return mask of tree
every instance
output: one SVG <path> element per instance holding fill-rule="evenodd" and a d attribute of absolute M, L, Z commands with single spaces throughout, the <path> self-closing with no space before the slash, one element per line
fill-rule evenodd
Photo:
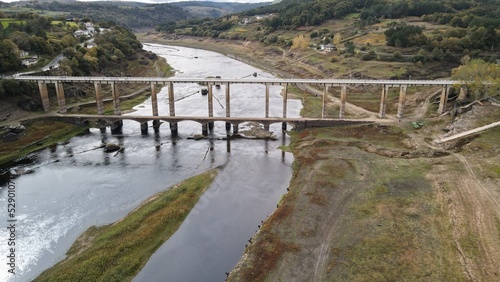
<path fill-rule="evenodd" d="M 293 38 L 292 47 L 291 45 L 291 50 L 299 49 L 300 50 L 305 50 L 309 47 L 310 41 L 310 39 L 305 37 L 303 34 L 302 34 Z"/>
<path fill-rule="evenodd" d="M 423 29 L 418 26 L 407 25 L 394 28 L 389 29 L 384 32 L 386 39 L 387 45 L 391 46 L 402 47 L 406 47 L 416 45 L 423 45 L 427 40 L 426 36 L 421 36 Z"/>
<path fill-rule="evenodd" d="M 341 43 L 342 39 L 342 37 L 341 33 L 336 33 L 334 36 L 333 40 L 333 44 L 337 46 Z"/>
<path fill-rule="evenodd" d="M 400 51 L 394 51 L 393 54 L 393 58 L 395 61 L 399 61 L 402 60 L 403 57 Z"/>
<path fill-rule="evenodd" d="M 500 65 L 488 63 L 480 59 L 477 59 L 468 61 L 466 64 L 452 70 L 452 79 L 459 80 L 467 84 L 469 88 L 469 94 L 476 98 L 482 98 L 491 95 L 496 95 L 500 90 Z"/>
<path fill-rule="evenodd" d="M 353 42 L 352 41 L 348 41 L 344 43 L 344 47 L 346 48 L 346 53 L 351 54 L 351 55 L 354 54 L 355 50 L 355 46 Z"/>
<path fill-rule="evenodd" d="M 442 61 L 444 57 L 444 51 L 441 49 L 437 47 L 435 47 L 432 51 L 432 58 L 437 61 Z"/>

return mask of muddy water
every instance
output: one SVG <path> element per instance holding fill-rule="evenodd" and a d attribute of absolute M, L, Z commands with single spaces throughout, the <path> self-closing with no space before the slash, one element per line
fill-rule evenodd
<path fill-rule="evenodd" d="M 212 168 L 219 167 L 219 175 L 178 231 L 151 258 L 135 280 L 140 281 L 222 281 L 238 260 L 248 240 L 255 232 L 258 226 L 273 210 L 282 194 L 286 192 L 291 173 L 292 156 L 275 148 L 288 142 L 288 136 L 281 134 L 281 124 L 270 127 L 278 138 L 274 141 L 236 139 L 229 141 L 217 138 L 226 135 L 224 123 L 216 123 L 211 139 L 196 141 L 187 138 L 201 132 L 201 125 L 191 122 L 179 122 L 179 138 L 171 138 L 167 123 L 162 125 L 157 135 L 151 129 L 148 135 L 141 135 L 139 123 L 125 120 L 122 134 L 101 133 L 98 129 L 91 129 L 88 134 L 72 138 L 69 143 L 55 146 L 32 155 L 33 163 L 11 167 L 12 173 L 20 175 L 14 178 L 16 194 L 16 276 L 9 274 L 5 255 L 8 251 L 7 239 L 10 235 L 5 228 L 0 228 L 0 281 L 28 281 L 63 258 L 74 240 L 90 226 L 110 223 L 120 219 L 152 195 L 189 177 Z M 187 48 L 145 44 L 144 48 L 166 58 L 177 72 L 176 76 L 193 77 L 219 76 L 230 78 L 245 78 L 257 72 L 259 76 L 272 77 L 271 75 L 235 60 L 212 52 Z M 264 87 L 256 85 L 236 85 L 230 89 L 232 116 L 264 116 Z M 207 115 L 207 98 L 199 93 L 200 86 L 195 84 L 175 84 L 176 113 L 180 115 Z M 7 227 L 7 184 L 2 184 L 0 192 L 0 225 Z M 280 116 L 282 104 L 279 87 L 271 87 L 271 116 Z M 220 103 L 214 101 L 214 115 L 225 116 L 224 86 L 213 92 Z M 99 147 L 103 141 L 122 144 L 126 149 L 121 153 L 104 153 Z M 164 88 L 158 96 L 160 114 L 168 115 L 168 99 Z M 288 117 L 298 116 L 301 105 L 299 101 L 288 100 Z M 136 107 L 136 114 L 147 115 L 151 113 L 150 100 Z"/>

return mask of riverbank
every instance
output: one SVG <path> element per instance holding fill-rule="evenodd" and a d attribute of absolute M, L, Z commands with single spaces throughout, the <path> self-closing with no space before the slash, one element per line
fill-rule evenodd
<path fill-rule="evenodd" d="M 206 189 L 211 185 L 217 175 L 217 168 L 186 180 L 168 189 L 153 196 L 144 202 L 137 208 L 119 221 L 109 225 L 90 228 L 78 238 L 68 252 L 64 260 L 42 273 L 35 281 L 130 281 L 141 269 L 153 253 L 177 230 Z"/>
<path fill-rule="evenodd" d="M 422 106 L 407 108 L 409 117 L 428 120 L 424 128 L 415 131 L 408 122 L 378 126 L 338 127 L 327 129 L 312 129 L 293 134 L 290 150 L 295 154 L 294 172 L 288 193 L 279 207 L 261 227 L 244 252 L 241 261 L 228 277 L 229 281 L 320 280 L 421 280 L 473 280 L 496 281 L 499 275 L 496 267 L 500 262 L 500 209 L 499 200 L 500 170 L 498 166 L 500 159 L 499 130 L 491 130 L 480 135 L 441 147 L 435 147 L 427 142 L 442 134 L 442 128 L 463 126 L 471 128 L 492 122 L 500 117 L 497 109 L 490 105 L 481 106 L 478 110 L 457 119 L 448 116 L 438 117 L 427 99 L 432 92 L 415 92 L 409 98 L 409 103 Z M 249 43 L 223 44 L 224 53 L 250 61 L 255 65 L 272 66 L 257 55 L 253 57 L 259 48 Z M 156 34 L 152 39 L 143 41 L 208 49 L 215 51 L 222 49 L 214 39 L 166 41 Z M 316 97 L 302 93 L 305 113 L 313 115 L 317 105 Z M 302 91 L 296 90 L 298 96 Z"/>

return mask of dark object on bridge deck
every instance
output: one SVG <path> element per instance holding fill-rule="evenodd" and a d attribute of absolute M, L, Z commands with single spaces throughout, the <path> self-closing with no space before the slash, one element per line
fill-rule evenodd
<path fill-rule="evenodd" d="M 231 127 L 231 123 L 227 122 L 226 123 L 225 127 L 226 125 L 226 131 L 230 131 Z"/>
<path fill-rule="evenodd" d="M 202 96 L 203 95 L 207 95 L 208 93 L 208 89 L 206 88 L 202 88 L 201 91 Z"/>
<path fill-rule="evenodd" d="M 257 72 L 254 72 L 253 75 L 255 77 L 257 77 Z"/>
<path fill-rule="evenodd" d="M 142 123 L 141 124 L 141 134 L 143 135 L 147 135 L 148 133 L 148 123 L 146 122 Z"/>

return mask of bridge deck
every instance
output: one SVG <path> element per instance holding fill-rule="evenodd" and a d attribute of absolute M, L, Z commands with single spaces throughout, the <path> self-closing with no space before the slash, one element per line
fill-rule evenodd
<path fill-rule="evenodd" d="M 453 80 L 380 80 L 358 79 L 308 79 L 254 78 L 241 79 L 237 78 L 181 78 L 175 77 L 171 78 L 157 77 L 105 77 L 73 76 L 16 76 L 15 80 L 36 81 L 42 81 L 47 83 L 64 82 L 84 82 L 93 83 L 95 82 L 104 84 L 111 83 L 155 83 L 159 84 L 180 83 L 224 84 L 258 84 L 275 85 L 298 84 L 320 85 L 329 86 L 360 85 L 389 86 L 395 87 L 404 86 L 442 86 L 466 84 L 468 82 Z"/>

